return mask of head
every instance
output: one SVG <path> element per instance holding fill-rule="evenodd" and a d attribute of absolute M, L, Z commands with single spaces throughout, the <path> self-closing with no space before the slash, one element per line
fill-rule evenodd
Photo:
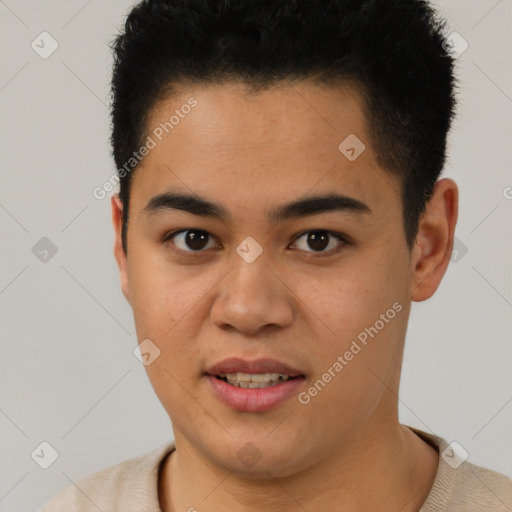
<path fill-rule="evenodd" d="M 150 381 L 172 420 L 177 441 L 181 438 L 225 467 L 252 474 L 272 468 L 274 474 L 290 474 L 312 465 L 359 434 L 396 419 L 398 387 L 403 346 L 411 301 L 429 299 L 439 284 L 449 261 L 457 212 L 457 190 L 452 180 L 438 180 L 445 162 L 446 140 L 455 109 L 453 60 L 444 50 L 443 25 L 424 1 L 342 0 L 303 1 L 156 0 L 139 3 L 131 12 L 114 46 L 112 147 L 120 179 L 120 193 L 112 198 L 116 258 L 120 267 L 122 290 L 133 309 L 139 343 L 148 338 L 161 354 L 147 368 Z M 298 369 L 301 376 L 292 397 L 266 411 L 238 410 L 217 399 L 208 372 L 211 366 L 230 356 L 251 361 L 272 358 Z M 235 453 L 251 442 L 262 456 L 258 465 L 248 468 Z"/>

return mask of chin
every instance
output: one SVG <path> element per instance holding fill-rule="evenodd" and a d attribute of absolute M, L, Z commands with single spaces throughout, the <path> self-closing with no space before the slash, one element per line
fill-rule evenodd
<path fill-rule="evenodd" d="M 303 443 L 284 443 L 280 440 L 271 440 L 267 438 L 268 434 L 260 436 L 248 435 L 243 439 L 235 437 L 218 445 L 213 450 L 211 446 L 204 450 L 216 464 L 243 478 L 266 479 L 270 477 L 287 477 L 306 469 L 315 462 L 307 454 Z"/>

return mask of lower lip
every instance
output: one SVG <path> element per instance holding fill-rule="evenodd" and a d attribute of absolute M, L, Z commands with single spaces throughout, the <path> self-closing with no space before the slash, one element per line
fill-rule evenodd
<path fill-rule="evenodd" d="M 212 375 L 207 375 L 208 380 L 219 398 L 228 405 L 240 411 L 249 412 L 262 412 L 270 410 L 278 406 L 297 391 L 304 381 L 304 377 L 299 377 L 264 388 L 242 388 L 236 387 Z"/>

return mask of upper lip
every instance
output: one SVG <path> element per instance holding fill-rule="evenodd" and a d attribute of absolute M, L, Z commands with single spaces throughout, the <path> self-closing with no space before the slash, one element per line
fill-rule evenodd
<path fill-rule="evenodd" d="M 238 358 L 230 358 L 220 361 L 209 368 L 206 372 L 207 374 L 216 376 L 220 374 L 233 373 L 261 374 L 268 373 L 276 373 L 288 375 L 294 377 L 304 375 L 301 371 L 291 366 L 276 360 L 270 359 L 258 359 L 251 361 Z"/>

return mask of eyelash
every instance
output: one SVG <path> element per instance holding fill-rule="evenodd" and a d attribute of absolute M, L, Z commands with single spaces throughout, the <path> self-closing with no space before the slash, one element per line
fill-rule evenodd
<path fill-rule="evenodd" d="M 305 235 L 316 232 L 325 233 L 334 238 L 336 238 L 341 243 L 336 247 L 327 251 L 316 252 L 312 251 L 304 251 L 310 255 L 306 257 L 318 258 L 316 257 L 326 257 L 331 256 L 340 251 L 343 246 L 350 245 L 350 243 L 347 237 L 341 233 L 336 232 L 323 229 L 311 229 L 299 233 L 294 239 L 295 242 Z M 190 231 L 197 231 L 202 233 L 206 233 L 209 237 L 216 238 L 210 232 L 197 228 L 189 228 L 175 231 L 164 236 L 163 243 L 168 242 L 175 236 L 182 233 L 186 233 Z M 208 249 L 186 251 L 178 248 L 171 247 L 172 251 L 184 256 L 197 257 L 202 256 Z"/>

